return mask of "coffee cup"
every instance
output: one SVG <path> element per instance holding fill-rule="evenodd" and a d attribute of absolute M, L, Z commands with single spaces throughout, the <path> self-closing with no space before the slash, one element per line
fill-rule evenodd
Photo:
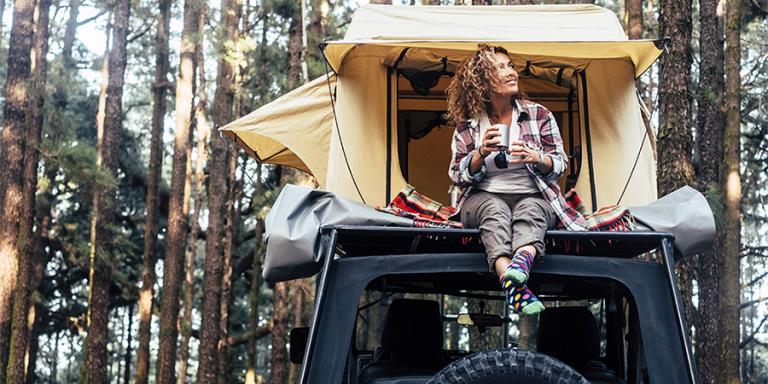
<path fill-rule="evenodd" d="M 500 134 L 499 139 L 499 144 L 497 144 L 498 149 L 503 151 L 509 147 L 510 139 L 510 127 L 505 124 L 497 124 L 493 125 L 498 129 Z"/>

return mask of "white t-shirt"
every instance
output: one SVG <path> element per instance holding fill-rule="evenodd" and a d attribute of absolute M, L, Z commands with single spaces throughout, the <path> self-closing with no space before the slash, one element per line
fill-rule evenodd
<path fill-rule="evenodd" d="M 500 168 L 496 166 L 495 159 L 500 151 L 493 151 L 485 158 L 486 172 L 485 176 L 481 182 L 477 184 L 475 188 L 488 192 L 494 193 L 517 194 L 531 194 L 540 192 L 533 179 L 526 168 L 525 164 L 517 164 L 509 163 L 511 156 L 504 151 L 503 155 L 507 164 L 507 168 Z M 514 105 L 512 119 L 510 126 L 510 140 L 520 140 L 520 128 L 518 120 L 519 114 L 518 106 Z M 479 118 L 480 134 L 480 138 L 484 137 L 485 132 L 491 125 L 487 114 L 483 113 Z"/>

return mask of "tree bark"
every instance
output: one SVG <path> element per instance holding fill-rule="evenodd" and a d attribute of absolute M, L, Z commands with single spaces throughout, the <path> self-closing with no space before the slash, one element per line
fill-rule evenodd
<path fill-rule="evenodd" d="M 198 100 L 195 110 L 195 114 L 197 133 L 197 138 L 194 182 L 191 193 L 194 204 L 191 220 L 191 227 L 188 239 L 189 247 L 186 254 L 185 267 L 184 296 L 179 360 L 180 361 L 177 379 L 177 384 L 184 384 L 187 372 L 189 343 L 192 327 L 193 290 L 195 262 L 197 251 L 198 233 L 200 228 L 199 221 L 200 212 L 202 208 L 202 193 L 205 177 L 204 167 L 207 160 L 206 151 L 206 145 L 210 132 L 206 115 L 207 102 L 206 89 L 206 81 L 203 50 L 203 36 L 207 12 L 206 5 L 203 4 L 199 13 L 198 32 L 201 37 L 196 41 L 195 56 L 198 78 L 197 96 Z"/>
<path fill-rule="evenodd" d="M 289 60 L 287 74 L 288 88 L 292 89 L 301 84 L 301 80 L 302 48 L 302 27 L 301 8 L 295 4 L 292 9 L 292 13 L 289 30 L 288 47 Z"/>
<path fill-rule="evenodd" d="M 234 243 L 239 222 L 239 215 L 236 211 L 240 208 L 237 202 L 239 194 L 236 190 L 237 152 L 233 151 L 228 154 L 228 185 L 225 220 L 223 252 L 223 266 L 221 286 L 220 317 L 220 339 L 225 340 L 228 336 L 228 317 L 231 298 L 232 278 L 232 256 Z M 219 383 L 223 384 L 228 381 L 228 363 L 229 347 L 222 344 L 218 355 Z M 234 116 L 239 116 L 239 112 L 235 112 Z"/>
<path fill-rule="evenodd" d="M 30 291 L 37 288 L 33 279 L 33 262 L 38 260 L 33 253 L 36 251 L 33 228 L 35 216 L 35 196 L 37 189 L 37 173 L 39 157 L 39 147 L 42 131 L 45 84 L 47 73 L 48 31 L 50 0 L 40 0 L 37 4 L 34 17 L 34 36 L 31 54 L 32 58 L 30 72 L 29 107 L 27 140 L 23 166 L 22 205 L 20 218 L 18 247 L 19 259 L 18 279 L 14 294 L 13 320 L 7 379 L 8 383 L 21 383 L 25 382 L 31 326 L 34 322 L 34 309 L 30 314 Z"/>
<path fill-rule="evenodd" d="M 286 347 L 289 316 L 289 299 L 288 284 L 284 282 L 275 283 L 273 300 L 274 306 L 272 325 L 272 347 L 270 384 L 286 384 L 288 381 L 288 356 Z"/>
<path fill-rule="evenodd" d="M 184 6 L 184 23 L 181 40 L 179 74 L 176 80 L 176 119 L 174 133 L 174 149 L 171 180 L 171 188 L 169 204 L 168 229 L 164 266 L 162 301 L 160 324 L 160 339 L 157 368 L 157 383 L 162 384 L 176 384 L 175 368 L 178 332 L 177 325 L 180 306 L 180 299 L 184 269 L 184 253 L 187 234 L 186 230 L 187 218 L 184 211 L 184 200 L 189 142 L 189 133 L 193 101 L 194 62 L 197 35 L 199 30 L 199 12 L 202 3 L 198 0 L 186 0 Z"/>
<path fill-rule="evenodd" d="M 723 200 L 722 191 L 719 187 L 719 168 L 723 158 L 722 148 L 724 127 L 722 112 L 722 95 L 724 91 L 723 35 L 722 15 L 718 15 L 718 0 L 699 0 L 700 10 L 700 26 L 708 26 L 701 29 L 699 41 L 701 60 L 699 75 L 698 105 L 697 114 L 698 122 L 696 167 L 697 187 L 711 201 L 710 205 L 715 211 L 719 211 Z M 717 384 L 723 368 L 720 356 L 723 346 L 723 334 L 720 327 L 723 312 L 720 307 L 721 288 L 720 283 L 724 262 L 719 244 L 725 242 L 724 233 L 721 229 L 713 250 L 699 254 L 697 266 L 697 281 L 699 289 L 698 310 L 695 323 L 696 327 L 696 361 L 699 372 L 700 382 L 706 384 Z M 714 217 L 721 218 L 723 212 L 716 212 Z M 718 223 L 718 228 L 722 228 L 722 223 Z"/>
<path fill-rule="evenodd" d="M 740 383 L 739 368 L 739 351 L 740 287 L 740 263 L 741 229 L 740 214 L 741 204 L 740 149 L 741 128 L 740 87 L 741 50 L 740 39 L 741 16 L 740 1 L 728 0 L 726 4 L 725 30 L 726 34 L 725 69 L 726 80 L 725 89 L 726 120 L 724 142 L 724 161 L 721 176 L 725 197 L 724 240 L 722 244 L 723 266 L 721 305 L 722 329 L 724 340 L 721 357 L 723 362 L 723 375 L 720 382 L 729 384 Z"/>
<path fill-rule="evenodd" d="M 219 328 L 222 268 L 222 256 L 223 198 L 226 194 L 226 143 L 217 135 L 211 135 L 211 149 L 208 190 L 208 207 L 209 211 L 203 284 L 206 288 L 203 295 L 203 301 L 197 381 L 204 384 L 216 382 L 218 375 L 217 353 L 220 340 Z M 222 37 L 217 77 L 217 86 L 214 99 L 213 112 L 214 126 L 219 127 L 229 122 L 232 116 L 231 107 L 234 97 L 233 85 L 234 71 L 233 65 L 226 59 L 229 55 L 230 43 L 238 38 L 238 26 L 242 5 L 241 0 L 222 0 L 221 9 L 221 19 Z"/>
<path fill-rule="evenodd" d="M 85 351 L 85 363 L 83 367 L 83 380 L 85 384 L 107 383 L 107 362 L 108 358 L 107 343 L 110 301 L 111 267 L 110 253 L 115 236 L 112 222 L 116 212 L 116 184 L 107 184 L 94 185 L 93 208 L 91 223 L 91 240 L 90 257 L 88 314 L 87 318 L 88 332 Z M 114 7 L 113 46 L 109 55 L 109 73 L 106 97 L 104 125 L 98 134 L 97 155 L 97 165 L 116 181 L 118 161 L 117 151 L 122 129 L 122 99 L 126 58 L 126 52 L 130 13 L 130 0 L 116 0 Z"/>
<path fill-rule="evenodd" d="M 0 218 L 18 218 L 22 210 L 22 199 L 23 188 L 22 171 L 27 138 L 26 124 L 28 118 L 27 113 L 29 104 L 28 85 L 31 63 L 30 53 L 34 29 L 34 2 L 30 0 L 19 0 L 14 2 L 14 12 L 8 51 L 7 74 L 4 92 L 5 100 L 3 108 L 3 128 L 0 140 L 0 157 L 4 163 L 0 170 Z M 19 224 L 17 220 L 0 220 L 0 382 L 6 382 L 6 368 L 10 359 L 24 358 L 20 356 L 9 356 L 13 304 L 12 295 L 16 285 L 19 267 Z"/>
<path fill-rule="evenodd" d="M 79 14 L 80 0 L 69 0 L 69 7 L 70 7 L 68 20 L 66 26 L 62 51 L 63 60 L 65 65 L 65 70 L 72 69 L 75 65 L 72 54 L 78 23 L 77 19 Z"/>
<path fill-rule="evenodd" d="M 626 3 L 627 32 L 628 38 L 631 40 L 638 39 L 642 39 L 643 23 L 642 0 L 626 0 L 625 5 Z"/>
<path fill-rule="evenodd" d="M 163 141 L 164 123 L 167 107 L 167 74 L 169 70 L 169 31 L 171 0 L 160 0 L 155 43 L 155 75 L 152 87 L 153 97 L 153 104 L 149 162 L 149 170 L 147 178 L 146 211 L 143 251 L 144 256 L 141 275 L 142 285 L 139 291 L 139 328 L 138 333 L 139 345 L 137 346 L 135 384 L 147 384 L 149 375 L 149 346 L 151 338 L 151 320 L 154 294 L 153 290 L 156 280 L 155 270 L 157 237 L 159 217 L 158 200 L 158 191 L 161 180 L 161 176 L 163 156 Z"/>
<path fill-rule="evenodd" d="M 256 222 L 256 236 L 254 242 L 251 282 L 250 297 L 250 302 L 251 306 L 249 320 L 249 329 L 252 335 L 256 334 L 258 328 L 260 290 L 262 281 L 261 277 L 263 261 L 263 247 L 261 246 L 264 223 L 263 219 L 257 217 Z M 246 372 L 246 384 L 256 384 L 256 360 L 257 338 L 252 336 L 248 343 L 248 364 Z M 261 164 L 259 164 L 257 174 L 257 185 L 254 191 L 255 194 L 261 193 L 261 185 L 260 181 L 261 171 Z"/>
<path fill-rule="evenodd" d="M 133 308 L 133 304 L 128 305 L 127 315 L 128 321 L 127 328 L 126 347 L 125 345 L 124 361 L 123 384 L 129 384 L 131 375 L 130 374 L 131 370 L 132 350 L 131 346 L 132 340 Z"/>
<path fill-rule="evenodd" d="M 327 34 L 327 27 L 331 6 L 328 0 L 311 0 L 311 11 L 308 37 L 308 50 L 307 55 L 314 57 L 317 62 L 321 62 L 323 60 L 322 53 L 319 48 L 319 43 L 325 39 Z M 440 0 L 431 0 L 437 2 L 438 5 Z"/>
<path fill-rule="evenodd" d="M 659 17 L 660 35 L 671 37 L 668 54 L 662 58 L 660 71 L 659 100 L 660 109 L 658 145 L 658 192 L 661 197 L 685 185 L 692 185 L 694 181 L 694 172 L 692 160 L 692 131 L 691 127 L 692 105 L 690 85 L 691 81 L 691 66 L 692 60 L 690 44 L 692 29 L 690 0 L 675 0 L 662 3 Z M 685 308 L 686 316 L 691 323 L 693 319 L 692 286 L 694 271 L 691 258 L 677 264 L 678 281 Z"/>

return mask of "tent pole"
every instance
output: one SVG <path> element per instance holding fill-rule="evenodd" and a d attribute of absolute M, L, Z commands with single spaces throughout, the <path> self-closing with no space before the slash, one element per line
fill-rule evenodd
<path fill-rule="evenodd" d="M 403 59 L 409 48 L 404 48 L 400 53 L 399 57 L 392 67 L 387 67 L 387 102 L 386 108 L 387 112 L 386 121 L 387 130 L 386 135 L 386 141 L 387 145 L 386 150 L 386 187 L 385 196 L 386 200 L 383 206 L 387 206 L 391 200 L 391 180 L 392 150 L 392 132 L 393 128 L 392 121 L 392 99 L 393 95 L 392 82 L 392 75 L 396 71 L 398 66 Z M 395 94 L 397 91 L 395 88 Z"/>
<path fill-rule="evenodd" d="M 569 138 L 569 155 L 576 161 L 575 152 L 575 145 L 574 122 L 573 115 L 574 89 L 570 89 L 567 100 L 568 116 Z M 571 187 L 575 186 L 577 172 L 575 164 L 571 164 L 569 174 L 569 184 L 572 183 L 573 184 Z"/>
<path fill-rule="evenodd" d="M 596 194 L 596 188 L 594 176 L 594 170 L 592 150 L 590 129 L 588 101 L 587 84 L 587 80 L 585 70 L 580 72 L 582 83 L 585 132 L 587 149 L 587 153 L 588 167 L 590 179 L 590 188 L 591 194 L 592 212 L 597 211 Z"/>
<path fill-rule="evenodd" d="M 387 114 L 386 119 L 387 123 L 386 142 L 387 143 L 386 150 L 386 186 L 384 206 L 388 205 L 391 200 L 391 171 L 392 153 L 391 155 L 392 147 L 392 78 L 393 68 L 387 68 L 387 101 L 386 106 Z"/>

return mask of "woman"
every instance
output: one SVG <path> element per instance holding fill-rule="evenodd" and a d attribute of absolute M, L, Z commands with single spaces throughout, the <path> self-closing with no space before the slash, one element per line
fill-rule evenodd
<path fill-rule="evenodd" d="M 585 230 L 585 220 L 575 211 L 567 206 L 556 181 L 567 168 L 567 157 L 563 149 L 562 141 L 554 116 L 544 107 L 525 99 L 518 86 L 518 75 L 506 49 L 480 44 L 477 50 L 460 65 L 448 89 L 448 118 L 457 124 L 452 143 L 452 160 L 449 173 L 455 184 L 466 188 L 459 204 L 461 220 L 466 227 L 479 228 L 491 271 L 497 274 L 510 304 L 517 313 L 534 314 L 543 310 L 544 306 L 526 285 L 534 260 L 544 254 L 544 232 L 560 222 L 569 230 Z M 500 143 L 502 124 L 509 127 L 509 143 Z"/>

